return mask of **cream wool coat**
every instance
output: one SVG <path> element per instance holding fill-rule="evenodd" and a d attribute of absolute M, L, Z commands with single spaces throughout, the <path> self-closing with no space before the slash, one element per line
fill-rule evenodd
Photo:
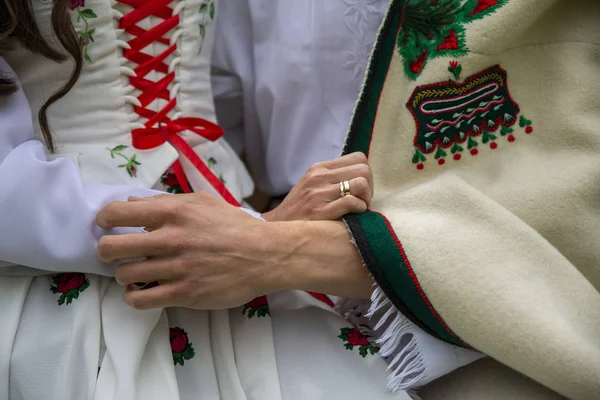
<path fill-rule="evenodd" d="M 453 345 L 474 348 L 562 395 L 577 400 L 600 399 L 600 135 L 600 3 L 595 0 L 525 0 L 413 1 L 393 0 L 373 52 L 365 84 L 350 127 L 345 152 L 362 151 L 368 154 L 375 177 L 376 192 L 370 212 L 345 218 L 377 285 L 398 310 L 427 333 Z M 464 399 L 510 398 L 498 387 L 487 393 L 468 383 L 473 370 L 467 367 L 453 376 L 462 376 Z M 449 377 L 433 391 L 440 398 L 451 398 L 453 387 Z M 517 377 L 498 380 L 517 384 Z"/>

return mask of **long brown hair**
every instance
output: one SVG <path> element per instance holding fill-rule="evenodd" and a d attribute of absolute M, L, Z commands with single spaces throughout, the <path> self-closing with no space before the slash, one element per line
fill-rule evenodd
<path fill-rule="evenodd" d="M 64 50 L 76 62 L 69 80 L 57 92 L 52 95 L 40 109 L 38 117 L 43 136 L 50 151 L 54 150 L 53 140 L 47 116 L 48 107 L 65 96 L 75 84 L 81 72 L 83 62 L 80 42 L 72 24 L 69 10 L 72 0 L 53 0 L 53 9 L 51 17 L 53 32 L 63 49 L 54 49 L 43 36 L 35 20 L 32 8 L 31 0 L 0 0 L 0 47 L 5 47 L 8 39 L 12 38 L 29 50 L 57 62 L 65 62 L 69 57 L 60 50 Z M 17 88 L 14 78 L 0 72 L 0 96 L 12 94 Z"/>

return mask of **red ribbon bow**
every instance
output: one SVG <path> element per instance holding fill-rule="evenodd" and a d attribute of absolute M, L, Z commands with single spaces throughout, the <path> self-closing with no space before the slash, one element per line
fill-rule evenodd
<path fill-rule="evenodd" d="M 215 141 L 221 137 L 224 133 L 223 129 L 217 125 L 209 121 L 199 118 L 180 118 L 175 120 L 170 120 L 165 123 L 159 123 L 157 127 L 135 129 L 132 133 L 132 144 L 134 148 L 142 150 L 149 150 L 168 142 L 189 160 L 194 166 L 224 199 L 231 204 L 235 206 L 241 206 L 235 198 L 223 183 L 206 165 L 193 149 L 178 133 L 187 130 L 195 133 L 211 141 Z M 191 193 L 191 189 L 188 184 L 180 162 L 176 161 L 172 166 L 177 178 L 185 193 Z"/>

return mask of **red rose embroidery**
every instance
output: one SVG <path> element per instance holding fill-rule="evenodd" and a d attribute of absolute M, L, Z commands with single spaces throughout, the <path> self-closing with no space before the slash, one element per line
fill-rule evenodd
<path fill-rule="evenodd" d="M 180 184 L 176 174 L 171 171 L 173 170 L 169 170 L 163 174 L 161 178 L 161 182 L 165 187 L 166 191 L 173 194 L 177 194 L 184 193 L 184 191 Z M 189 187 L 189 181 L 188 184 Z"/>
<path fill-rule="evenodd" d="M 61 294 L 57 302 L 60 305 L 67 304 L 67 305 L 71 304 L 73 300 L 79 298 L 79 294 L 85 290 L 90 286 L 90 282 L 84 274 L 80 273 L 61 273 L 52 277 L 52 282 L 50 288 L 51 292 L 57 294 Z"/>
<path fill-rule="evenodd" d="M 85 5 L 85 0 L 71 0 L 70 5 L 70 9 L 73 10 L 79 7 L 84 7 Z"/>
<path fill-rule="evenodd" d="M 165 184 L 167 186 L 175 186 L 179 185 L 178 179 L 174 173 L 168 173 L 166 177 Z"/>
<path fill-rule="evenodd" d="M 169 328 L 169 336 L 170 342 L 174 363 L 176 365 L 178 364 L 182 366 L 184 365 L 184 360 L 190 360 L 195 356 L 195 352 L 192 345 L 189 341 L 189 339 L 186 331 L 179 327 Z"/>
<path fill-rule="evenodd" d="M 85 279 L 85 275 L 78 273 L 65 273 L 61 275 L 57 287 L 58 292 L 63 294 L 68 292 L 71 290 L 80 288 L 84 283 Z"/>
<path fill-rule="evenodd" d="M 267 296 L 261 296 L 257 298 L 244 305 L 242 313 L 250 318 L 257 316 L 258 318 L 265 317 L 268 315 L 270 316 L 270 310 L 268 305 Z"/>
<path fill-rule="evenodd" d="M 353 328 L 348 335 L 348 343 L 350 343 L 355 346 L 364 346 L 369 344 L 369 342 L 366 337 L 361 334 L 358 330 L 359 329 Z"/>
<path fill-rule="evenodd" d="M 374 345 L 370 343 L 366 337 L 355 327 L 351 328 L 342 328 L 341 333 L 338 337 L 344 341 L 345 341 L 344 347 L 348 350 L 353 350 L 356 345 L 359 349 L 359 353 L 362 357 L 366 357 L 369 354 L 374 355 L 378 350 Z"/>
<path fill-rule="evenodd" d="M 170 340 L 171 348 L 173 352 L 183 352 L 187 348 L 188 344 L 188 338 L 185 332 L 180 328 L 170 328 L 169 332 L 170 334 Z"/>

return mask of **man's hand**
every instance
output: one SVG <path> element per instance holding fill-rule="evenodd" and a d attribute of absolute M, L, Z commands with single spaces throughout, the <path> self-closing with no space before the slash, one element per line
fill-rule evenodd
<path fill-rule="evenodd" d="M 315 164 L 309 169 L 280 205 L 275 209 L 262 215 L 267 221 L 319 220 L 337 220 L 349 213 L 364 213 L 370 205 L 374 190 L 373 176 L 366 157 L 363 153 L 354 153 L 332 160 Z M 341 181 L 350 181 L 350 194 L 342 197 L 340 187 Z"/>
<path fill-rule="evenodd" d="M 97 224 L 106 229 L 117 227 L 144 227 L 149 232 L 137 234 L 105 236 L 99 241 L 98 256 L 102 261 L 109 262 L 125 259 L 147 258 L 142 261 L 121 264 L 116 271 L 117 282 L 127 288 L 124 295 L 125 301 L 135 309 L 145 309 L 169 306 L 180 306 L 205 309 L 221 309 L 239 306 L 259 296 L 278 290 L 275 285 L 281 264 L 277 258 L 282 249 L 269 249 L 270 238 L 265 223 L 206 193 L 198 193 L 189 195 L 170 195 L 152 199 L 110 203 L 97 214 Z M 159 281 L 160 285 L 141 291 L 134 283 Z"/>

